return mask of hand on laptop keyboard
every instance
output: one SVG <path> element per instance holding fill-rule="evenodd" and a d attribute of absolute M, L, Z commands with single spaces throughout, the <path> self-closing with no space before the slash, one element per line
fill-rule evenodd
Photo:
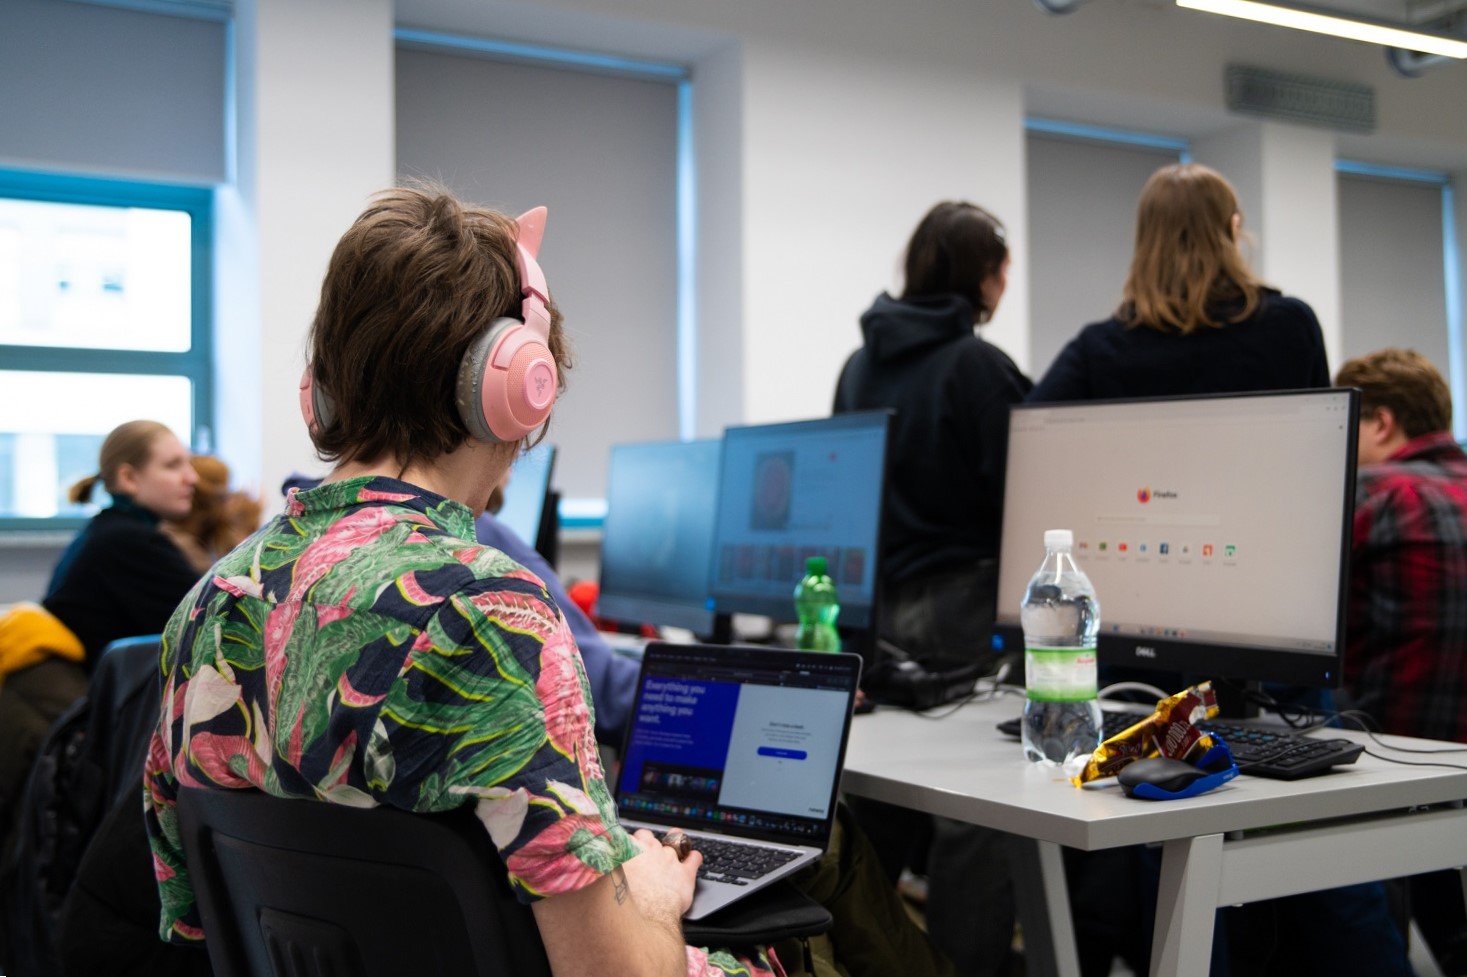
<path fill-rule="evenodd" d="M 746 884 L 747 880 L 758 879 L 798 856 L 797 852 L 778 849 L 741 841 L 723 841 L 706 838 L 693 838 L 693 847 L 703 855 L 704 862 L 698 873 L 700 878 L 715 878 L 737 885 Z"/>

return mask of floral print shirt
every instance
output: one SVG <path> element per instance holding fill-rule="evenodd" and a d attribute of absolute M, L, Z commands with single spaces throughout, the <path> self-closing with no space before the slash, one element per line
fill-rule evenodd
<path fill-rule="evenodd" d="M 460 504 L 388 477 L 361 477 L 291 494 L 285 512 L 216 564 L 173 614 L 163 635 L 163 699 L 145 770 L 145 815 L 162 902 L 161 937 L 178 943 L 204 939 L 181 844 L 176 809 L 178 787 L 255 788 L 280 796 L 432 813 L 472 804 L 504 859 L 514 892 L 525 902 L 585 887 L 637 853 L 636 844 L 618 822 L 595 744 L 588 683 L 570 631 L 539 579 L 498 551 L 473 542 L 473 514 Z M 688 948 L 688 974 L 765 973 L 772 962 L 759 955 L 752 961 Z"/>

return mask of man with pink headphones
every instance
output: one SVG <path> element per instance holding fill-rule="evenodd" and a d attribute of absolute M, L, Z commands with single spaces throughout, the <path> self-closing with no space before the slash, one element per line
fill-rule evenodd
<path fill-rule="evenodd" d="M 147 822 L 163 904 L 162 934 L 177 943 L 204 940 L 178 833 L 175 804 L 179 783 L 222 789 L 254 788 L 277 795 L 432 812 L 472 804 L 504 857 L 512 887 L 533 910 L 556 974 L 592 972 L 612 958 L 621 972 L 662 975 L 732 971 L 748 966 L 732 957 L 684 947 L 679 918 L 690 904 L 700 855 L 679 856 L 644 831 L 632 837 L 617 822 L 598 758 L 584 670 L 564 618 L 538 579 L 498 551 L 475 543 L 473 520 L 525 441 L 548 420 L 568 357 L 559 319 L 536 260 L 547 212 L 540 207 L 515 221 L 430 189 L 396 189 L 381 193 L 341 239 L 330 262 L 310 339 L 311 361 L 301 385 L 301 403 L 317 452 L 337 467 L 321 486 L 292 494 L 283 514 L 227 557 L 193 590 L 165 629 L 165 706 L 149 755 Z"/>

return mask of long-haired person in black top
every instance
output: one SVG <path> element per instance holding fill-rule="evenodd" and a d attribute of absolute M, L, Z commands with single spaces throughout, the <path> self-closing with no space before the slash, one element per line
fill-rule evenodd
<path fill-rule="evenodd" d="M 1058 401 L 1327 387 L 1330 379 L 1322 331 L 1311 307 L 1262 283 L 1250 269 L 1241 250 L 1242 216 L 1236 193 L 1223 175 L 1198 163 L 1163 166 L 1145 183 L 1138 207 L 1133 257 L 1119 309 L 1109 318 L 1086 326 L 1065 346 L 1028 398 L 1034 401 Z"/>

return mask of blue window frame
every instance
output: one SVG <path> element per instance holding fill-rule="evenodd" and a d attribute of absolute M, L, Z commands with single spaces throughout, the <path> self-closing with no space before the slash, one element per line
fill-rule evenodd
<path fill-rule="evenodd" d="M 201 188 L 0 169 L 0 532 L 76 529 L 89 514 L 60 498 L 73 479 L 96 472 L 97 449 L 107 430 L 124 420 L 148 416 L 165 422 L 198 450 L 211 450 L 213 422 L 212 337 L 212 190 Z"/>

